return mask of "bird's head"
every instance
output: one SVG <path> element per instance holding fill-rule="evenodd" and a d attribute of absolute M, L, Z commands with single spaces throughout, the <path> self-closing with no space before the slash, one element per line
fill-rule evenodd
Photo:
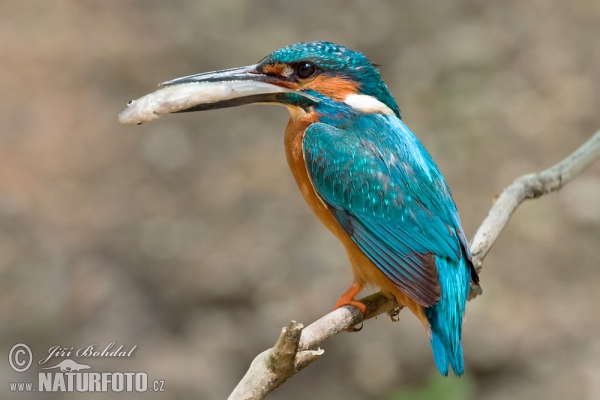
<path fill-rule="evenodd" d="M 270 89 L 265 93 L 264 85 L 258 83 L 255 90 L 244 92 L 243 96 L 228 99 L 207 104 L 200 104 L 184 111 L 196 111 L 256 103 L 272 103 L 286 105 L 293 116 L 314 110 L 318 112 L 320 107 L 337 103 L 352 107 L 360 112 L 393 114 L 400 118 L 399 108 L 381 78 L 380 74 L 375 65 L 362 54 L 332 43 L 319 41 L 308 43 L 297 43 L 275 51 L 264 58 L 258 64 L 225 70 L 198 74 L 172 80 L 161 84 L 166 86 L 196 82 L 248 81 L 266 83 L 282 88 L 281 93 Z"/>

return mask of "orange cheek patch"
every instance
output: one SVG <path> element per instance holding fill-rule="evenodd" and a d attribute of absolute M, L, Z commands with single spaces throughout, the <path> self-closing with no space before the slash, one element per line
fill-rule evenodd
<path fill-rule="evenodd" d="M 353 81 L 339 77 L 333 77 L 322 75 L 320 75 L 306 85 L 306 87 L 323 94 L 337 101 L 344 101 L 349 94 L 357 94 L 359 85 Z"/>

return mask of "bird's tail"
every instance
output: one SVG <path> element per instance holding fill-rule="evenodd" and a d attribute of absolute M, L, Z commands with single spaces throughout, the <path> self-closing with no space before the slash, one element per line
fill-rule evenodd
<path fill-rule="evenodd" d="M 434 360 L 437 367 L 441 374 L 447 376 L 450 364 L 456 376 L 462 375 L 464 368 L 463 355 L 461 341 L 463 317 L 470 286 L 470 270 L 467 259 L 464 255 L 458 262 L 442 257 L 437 257 L 436 262 L 442 293 L 440 301 L 432 307 L 426 309 L 425 312 L 431 328 L 430 336 Z"/>

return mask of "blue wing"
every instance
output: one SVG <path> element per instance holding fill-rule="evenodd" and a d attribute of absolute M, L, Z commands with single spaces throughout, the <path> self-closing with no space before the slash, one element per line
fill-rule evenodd
<path fill-rule="evenodd" d="M 456 208 L 447 185 L 433 160 L 410 130 L 397 117 L 372 114 L 360 117 L 341 127 L 336 127 L 322 123 L 314 123 L 307 128 L 303 141 L 303 149 L 308 172 L 317 193 L 328 206 L 335 218 L 358 246 L 382 272 L 411 298 L 427 308 L 440 300 L 441 290 L 436 265 L 436 256 L 458 261 L 463 255 L 470 259 L 467 243 L 461 228 Z"/>

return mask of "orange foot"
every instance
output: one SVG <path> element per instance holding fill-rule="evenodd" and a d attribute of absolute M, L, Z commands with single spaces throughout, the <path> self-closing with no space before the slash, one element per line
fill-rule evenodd
<path fill-rule="evenodd" d="M 364 314 L 366 311 L 366 305 L 359 301 L 353 298 L 365 287 L 360 285 L 353 283 L 351 287 L 339 298 L 334 307 L 334 310 L 346 305 L 354 306 L 358 309 Z"/>

